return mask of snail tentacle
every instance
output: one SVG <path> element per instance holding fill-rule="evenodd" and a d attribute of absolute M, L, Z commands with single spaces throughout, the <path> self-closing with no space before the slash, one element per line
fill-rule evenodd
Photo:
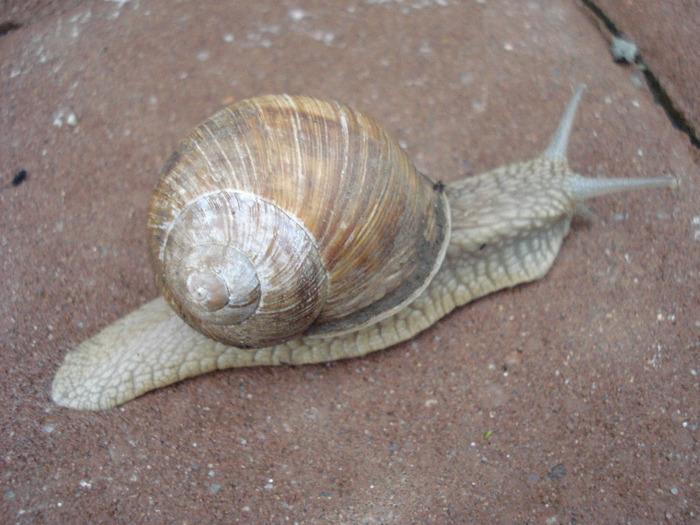
<path fill-rule="evenodd" d="M 568 142 L 570 137 L 579 103 L 586 88 L 585 84 L 581 84 L 577 89 L 574 95 L 567 106 L 552 137 L 549 145 L 543 154 L 544 158 L 554 161 L 561 159 L 566 160 L 567 156 Z"/>

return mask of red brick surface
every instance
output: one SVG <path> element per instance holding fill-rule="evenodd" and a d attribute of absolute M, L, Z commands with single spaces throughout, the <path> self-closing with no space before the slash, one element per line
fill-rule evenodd
<path fill-rule="evenodd" d="M 632 40 L 637 44 L 643 61 L 657 77 L 677 108 L 687 120 L 698 135 L 700 128 L 700 62 L 700 3 L 692 0 L 681 0 L 672 2 L 601 0 L 596 2 L 606 15 L 614 21 L 617 28 L 625 38 Z"/>
<path fill-rule="evenodd" d="M 606 42 L 586 11 L 570 1 L 522 2 L 435 0 L 320 2 L 309 1 L 209 2 L 127 1 L 6 4 L 0 20 L 23 23 L 0 37 L 0 382 L 0 520 L 4 523 L 209 523 L 219 521 L 249 523 L 680 523 L 698 520 L 699 316 L 700 219 L 697 156 L 686 136 L 674 129 L 633 68 L 612 63 Z M 114 410 L 89 414 L 58 408 L 48 398 L 53 375 L 70 348 L 157 294 L 144 246 L 146 206 L 160 166 L 190 128 L 228 102 L 268 92 L 304 93 L 343 100 L 377 117 L 406 148 L 421 170 L 437 179 L 450 180 L 540 154 L 575 86 L 588 84 L 570 147 L 570 164 L 581 173 L 637 177 L 671 174 L 682 187 L 598 199 L 589 203 L 598 219 L 577 219 L 551 272 L 542 281 L 495 294 L 461 309 L 411 341 L 364 358 L 320 366 L 227 370 L 156 391 Z M 683 11 L 674 10 L 647 22 L 646 29 L 686 24 Z M 678 83 L 678 95 L 696 115 L 697 94 Z M 24 168 L 29 178 L 15 187 L 11 179 Z M 680 66 L 671 78 L 699 73 Z M 642 47 L 649 61 L 655 54 L 643 39 Z M 697 57 L 698 39 L 685 43 Z"/>

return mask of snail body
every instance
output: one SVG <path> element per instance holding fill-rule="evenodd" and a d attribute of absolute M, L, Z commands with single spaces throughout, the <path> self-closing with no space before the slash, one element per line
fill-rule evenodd
<path fill-rule="evenodd" d="M 547 150 L 540 157 L 447 184 L 435 183 L 417 171 L 403 151 L 375 120 L 346 105 L 305 97 L 267 96 L 247 100 L 224 109 L 194 130 L 167 162 L 153 196 L 149 213 L 149 252 L 162 296 L 128 315 L 68 353 L 53 382 L 52 397 L 56 403 L 76 409 L 103 409 L 118 405 L 148 391 L 202 373 L 230 367 L 314 363 L 359 356 L 399 343 L 422 331 L 455 308 L 497 290 L 537 279 L 548 273 L 576 212 L 585 211 L 582 200 L 616 191 L 647 187 L 674 186 L 674 179 L 589 179 L 571 172 L 565 155 L 575 113 L 583 91 L 581 87 L 570 103 Z"/>

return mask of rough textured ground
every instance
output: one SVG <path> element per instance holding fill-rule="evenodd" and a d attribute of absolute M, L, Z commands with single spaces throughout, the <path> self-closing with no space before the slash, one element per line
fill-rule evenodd
<path fill-rule="evenodd" d="M 612 62 L 605 36 L 587 9 L 571 1 L 361 0 L 325 3 L 297 0 L 223 3 L 122 0 L 0 3 L 0 273 L 0 452 L 0 519 L 3 523 L 194 522 L 313 523 L 680 523 L 697 521 L 700 513 L 699 469 L 700 200 L 698 155 L 687 136 L 673 127 L 635 67 Z M 320 366 L 231 370 L 200 377 L 150 394 L 117 409 L 94 414 L 59 409 L 48 398 L 52 377 L 69 348 L 157 294 L 146 256 L 144 228 L 147 202 L 161 164 L 189 129 L 225 103 L 266 92 L 304 93 L 344 100 L 376 116 L 407 149 L 421 170 L 446 181 L 535 155 L 543 148 L 575 85 L 588 84 L 571 144 L 571 164 L 582 173 L 633 176 L 674 175 L 682 187 L 593 200 L 597 220 L 577 220 L 552 271 L 542 281 L 491 296 L 457 311 L 412 341 L 368 357 Z M 698 42 L 674 38 L 674 29 L 698 18 L 698 4 L 688 1 L 659 17 L 651 0 L 609 13 L 652 59 L 679 105 L 698 115 Z M 11 181 L 23 168 L 29 176 L 15 187 Z M 654 37 L 656 27 L 670 32 L 668 39 Z"/>
<path fill-rule="evenodd" d="M 700 97 L 698 93 L 698 68 L 700 64 L 700 45 L 697 45 L 697 37 L 700 26 L 700 5 L 694 0 L 681 0 L 673 2 L 641 2 L 643 9 L 638 2 L 607 0 L 599 0 L 595 3 L 601 9 L 603 16 L 614 22 L 614 26 L 623 38 L 629 39 L 636 43 L 641 55 L 641 60 L 659 80 L 671 99 L 675 109 L 679 111 L 695 132 L 696 138 L 700 133 Z"/>

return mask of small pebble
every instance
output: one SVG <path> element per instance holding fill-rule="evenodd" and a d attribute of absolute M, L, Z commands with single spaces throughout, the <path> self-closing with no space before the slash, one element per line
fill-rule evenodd
<path fill-rule="evenodd" d="M 294 21 L 300 21 L 310 15 L 307 12 L 300 8 L 291 8 L 288 13 L 290 18 Z"/>
<path fill-rule="evenodd" d="M 506 356 L 505 361 L 506 366 L 512 366 L 519 365 L 522 361 L 521 355 L 517 350 L 510 353 Z"/>
<path fill-rule="evenodd" d="M 628 40 L 622 39 L 624 38 L 615 37 L 612 42 L 610 51 L 615 61 L 620 62 L 634 63 L 636 59 L 638 51 L 636 44 Z"/>

